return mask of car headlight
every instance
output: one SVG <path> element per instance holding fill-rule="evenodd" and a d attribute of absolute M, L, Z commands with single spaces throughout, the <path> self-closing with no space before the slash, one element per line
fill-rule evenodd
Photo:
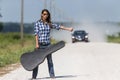
<path fill-rule="evenodd" d="M 87 34 L 85 37 L 86 38 L 88 38 Z"/>
<path fill-rule="evenodd" d="M 72 38 L 75 38 L 73 35 Z"/>

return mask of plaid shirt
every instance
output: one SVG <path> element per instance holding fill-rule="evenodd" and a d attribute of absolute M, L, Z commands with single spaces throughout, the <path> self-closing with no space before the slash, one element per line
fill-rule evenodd
<path fill-rule="evenodd" d="M 49 25 L 46 23 L 46 24 L 42 22 L 44 21 L 40 20 L 36 22 L 34 26 L 34 34 L 37 35 L 38 35 L 38 39 L 39 43 L 44 43 L 49 44 L 50 42 L 50 29 L 51 29 Z M 52 22 L 52 28 L 59 30 L 60 29 L 60 25 L 56 24 L 53 24 Z"/>

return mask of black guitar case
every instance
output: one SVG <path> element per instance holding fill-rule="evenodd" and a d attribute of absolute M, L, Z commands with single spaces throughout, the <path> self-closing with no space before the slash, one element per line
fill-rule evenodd
<path fill-rule="evenodd" d="M 48 47 L 44 49 L 37 49 L 31 52 L 27 52 L 22 54 L 20 58 L 20 61 L 22 65 L 26 70 L 31 71 L 40 64 L 44 61 L 47 55 L 52 53 L 64 47 L 65 46 L 65 42 L 63 41 L 61 41 L 55 44 L 51 45 Z"/>

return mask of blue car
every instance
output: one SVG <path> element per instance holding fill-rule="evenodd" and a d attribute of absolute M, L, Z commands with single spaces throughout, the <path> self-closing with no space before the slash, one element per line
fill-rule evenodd
<path fill-rule="evenodd" d="M 75 30 L 72 35 L 72 43 L 73 43 L 77 41 L 83 41 L 88 42 L 88 32 L 87 34 L 85 30 Z"/>

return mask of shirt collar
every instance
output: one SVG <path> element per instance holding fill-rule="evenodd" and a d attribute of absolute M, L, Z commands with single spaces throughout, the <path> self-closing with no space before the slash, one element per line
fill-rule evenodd
<path fill-rule="evenodd" d="M 46 22 L 44 23 L 42 19 L 39 20 L 39 21 L 44 24 L 49 24 Z"/>

